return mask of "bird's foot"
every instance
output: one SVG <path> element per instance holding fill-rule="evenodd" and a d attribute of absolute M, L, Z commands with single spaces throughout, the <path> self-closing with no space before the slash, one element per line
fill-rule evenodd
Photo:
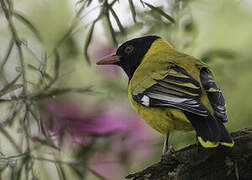
<path fill-rule="evenodd" d="M 197 152 L 198 152 L 202 151 L 202 147 L 196 135 L 196 139 L 195 146 L 196 144 Z"/>
<path fill-rule="evenodd" d="M 165 161 L 169 160 L 168 161 L 174 158 L 175 158 L 175 149 L 171 146 L 164 148 L 162 154 L 161 161 L 165 160 Z"/>
<path fill-rule="evenodd" d="M 167 145 L 166 147 L 164 147 L 162 154 L 163 156 L 167 156 L 170 155 L 175 154 L 175 149 L 171 146 L 168 147 Z"/>

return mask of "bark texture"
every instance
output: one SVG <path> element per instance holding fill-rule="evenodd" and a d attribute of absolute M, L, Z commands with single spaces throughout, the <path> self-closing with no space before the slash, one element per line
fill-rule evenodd
<path fill-rule="evenodd" d="M 234 148 L 223 147 L 221 146 L 216 148 L 210 149 L 206 149 L 201 147 L 194 144 L 177 151 L 172 155 L 167 156 L 163 156 L 160 162 L 154 164 L 140 172 L 128 175 L 125 179 L 138 180 L 252 180 L 252 128 L 248 129 L 244 129 L 231 134 L 235 142 Z"/>

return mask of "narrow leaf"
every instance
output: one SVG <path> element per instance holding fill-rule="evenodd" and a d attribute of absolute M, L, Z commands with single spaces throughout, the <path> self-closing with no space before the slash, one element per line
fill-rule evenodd
<path fill-rule="evenodd" d="M 110 10 L 113 16 L 116 21 L 119 28 L 122 33 L 125 33 L 125 31 L 119 19 L 119 18 L 111 6 L 110 9 Z"/>
<path fill-rule="evenodd" d="M 79 168 L 79 166 L 77 166 L 73 164 L 74 165 L 69 165 L 71 168 L 75 173 L 78 177 L 78 178 L 83 179 L 84 177 L 84 175 L 83 170 L 84 172 L 83 168 Z"/>
<path fill-rule="evenodd" d="M 113 0 L 109 5 L 111 8 L 114 4 L 114 3 L 118 1 L 119 3 L 119 0 Z"/>
<path fill-rule="evenodd" d="M 16 11 L 13 12 L 14 17 L 15 17 L 26 25 L 35 35 L 38 39 L 38 40 L 42 41 L 42 38 L 39 32 L 31 22 L 25 17 L 18 12 Z"/>
<path fill-rule="evenodd" d="M 7 129 L 1 127 L 0 125 L 0 133 L 5 136 L 8 140 L 19 153 L 23 152 L 22 151 L 21 149 L 15 141 L 13 137 L 8 133 L 9 132 L 5 130 Z"/>
<path fill-rule="evenodd" d="M 101 180 L 108 180 L 106 178 L 101 175 L 97 172 L 93 170 L 90 168 L 87 169 L 90 171 L 90 172 Z"/>
<path fill-rule="evenodd" d="M 54 73 L 54 77 L 56 80 L 59 76 L 60 64 L 60 58 L 59 54 L 57 50 L 55 50 L 54 53 L 56 57 L 55 62 L 54 69 L 55 75 Z"/>
<path fill-rule="evenodd" d="M 136 14 L 135 7 L 133 3 L 133 0 L 129 0 L 129 4 L 132 16 L 135 23 L 137 22 L 136 19 Z"/>
<path fill-rule="evenodd" d="M 7 51 L 2 61 L 1 68 L 0 67 L 0 72 L 2 72 L 5 65 L 10 55 L 13 48 L 14 42 L 12 38 L 11 41 L 9 43 Z"/>
<path fill-rule="evenodd" d="M 45 75 L 51 79 L 49 83 L 44 89 L 43 91 L 47 90 L 47 89 L 51 88 L 52 85 L 58 80 L 60 67 L 60 59 L 59 54 L 57 48 L 56 50 L 55 48 L 54 53 L 56 57 L 54 67 L 54 77 L 52 78 L 50 78 L 50 75 L 46 73 L 43 73 L 43 75 Z"/>
<path fill-rule="evenodd" d="M 50 74 L 46 73 L 42 73 L 42 76 L 46 78 L 47 80 L 52 81 L 53 81 L 53 78 Z"/>
<path fill-rule="evenodd" d="M 161 9 L 157 7 L 155 7 L 152 5 L 148 3 L 144 2 L 144 4 L 145 4 L 151 9 L 157 12 L 164 17 L 173 23 L 175 23 L 175 22 L 174 18 L 173 18 L 167 14 Z"/>
<path fill-rule="evenodd" d="M 62 169 L 62 165 L 59 163 L 54 163 L 57 170 L 58 174 L 60 180 L 66 180 L 66 176 L 63 167 Z"/>
<path fill-rule="evenodd" d="M 87 37 L 84 44 L 84 56 L 88 64 L 90 64 L 90 60 L 88 54 L 88 48 L 90 44 L 92 37 L 95 25 L 96 22 L 94 21 L 91 26 L 88 32 Z"/>
<path fill-rule="evenodd" d="M 37 137 L 31 137 L 31 140 L 34 141 L 35 141 L 41 144 L 42 145 L 52 148 L 56 150 L 60 150 L 60 148 L 54 145 L 54 142 L 48 138 L 47 140 L 44 140 Z"/>
<path fill-rule="evenodd" d="M 87 0 L 87 8 L 92 2 L 92 0 Z"/>
<path fill-rule="evenodd" d="M 116 39 L 116 35 L 111 22 L 109 14 L 109 9 L 108 11 L 109 6 L 110 5 L 106 4 L 106 8 L 104 9 L 106 9 L 105 14 L 106 19 L 108 24 L 111 35 L 114 45 L 117 45 L 118 44 Z"/>
<path fill-rule="evenodd" d="M 40 71 L 37 67 L 36 67 L 30 64 L 28 64 L 27 67 L 35 71 L 41 72 Z"/>
<path fill-rule="evenodd" d="M 21 180 L 22 178 L 22 173 L 24 168 L 29 161 L 30 160 L 29 156 L 28 156 L 24 158 L 22 162 L 20 167 L 18 168 L 17 175 L 17 180 Z"/>
<path fill-rule="evenodd" d="M 56 88 L 52 90 L 42 93 L 41 92 L 37 94 L 31 96 L 32 99 L 37 100 L 50 97 L 54 96 L 61 95 L 68 93 L 86 93 L 91 92 L 91 88 L 89 87 L 85 88 L 75 88 L 77 89 L 70 88 L 58 89 Z"/>
<path fill-rule="evenodd" d="M 30 64 L 28 64 L 27 67 L 35 71 L 40 73 L 42 76 L 42 77 L 46 78 L 49 82 L 53 81 L 54 79 L 51 75 L 45 72 L 41 72 L 44 70 L 41 70 L 38 68 Z"/>
<path fill-rule="evenodd" d="M 78 18 L 81 14 L 85 8 L 85 4 L 84 2 L 78 11 L 77 10 L 76 17 Z M 78 2 L 77 1 L 77 3 L 78 3 Z"/>
<path fill-rule="evenodd" d="M 17 116 L 22 109 L 23 107 L 23 105 L 19 105 L 21 106 L 16 105 L 16 104 L 15 102 L 15 106 L 17 106 L 19 107 L 13 107 L 15 108 L 11 113 L 11 114 L 6 120 L 1 123 L 2 126 L 7 126 L 5 125 L 11 126 L 13 123 L 16 116 L 17 118 Z"/>
<path fill-rule="evenodd" d="M 44 126 L 40 118 L 41 117 L 38 117 L 36 113 L 33 111 L 31 106 L 28 106 L 28 110 L 31 115 L 36 122 L 39 130 L 44 136 L 45 137 L 47 137 L 46 130 L 45 131 Z"/>
<path fill-rule="evenodd" d="M 145 5 L 143 1 L 144 0 L 140 0 L 141 3 L 144 8 L 145 6 Z"/>
<path fill-rule="evenodd" d="M 11 81 L 11 82 L 6 85 L 5 86 L 4 88 L 0 90 L 0 97 L 6 94 L 19 88 L 23 87 L 22 85 L 18 84 L 15 85 L 15 84 L 20 77 L 22 75 L 20 74 L 15 78 Z"/>

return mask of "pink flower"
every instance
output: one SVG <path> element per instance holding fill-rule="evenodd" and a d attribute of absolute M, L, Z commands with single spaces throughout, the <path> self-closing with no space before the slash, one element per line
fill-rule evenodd
<path fill-rule="evenodd" d="M 119 106 L 113 105 L 108 105 L 99 110 L 92 112 L 83 111 L 80 105 L 66 100 L 62 103 L 51 101 L 47 101 L 44 105 L 44 112 L 42 115 L 45 129 L 49 138 L 64 139 L 66 137 L 69 143 L 69 137 L 77 144 L 86 147 L 96 142 L 99 148 L 93 149 L 92 154 L 89 158 L 88 166 L 94 171 L 108 179 L 121 179 L 125 174 L 128 169 L 127 169 L 132 162 L 140 162 L 154 153 L 155 149 L 152 144 L 156 139 L 156 135 L 154 131 L 149 128 L 138 116 L 134 110 L 122 110 Z M 105 135 L 111 135 L 107 137 L 109 141 L 109 146 L 104 146 L 104 139 Z M 104 137 L 99 141 L 93 141 L 100 137 Z"/>
<path fill-rule="evenodd" d="M 123 112 L 122 110 L 113 108 L 107 108 L 104 115 L 114 121 L 114 123 L 118 123 L 122 120 L 123 127 L 119 133 L 112 137 L 113 142 L 109 151 L 96 153 L 90 160 L 90 166 L 92 169 L 106 178 L 111 180 L 115 179 L 122 179 L 122 178 L 128 170 L 128 166 L 134 162 L 139 162 L 143 161 L 147 157 L 152 156 L 155 150 L 157 150 L 153 146 L 157 136 L 157 134 L 146 125 L 145 125 L 144 121 L 139 118 L 137 114 L 133 111 Z"/>
<path fill-rule="evenodd" d="M 44 128 L 46 131 L 48 137 L 62 139 L 67 134 L 71 136 L 73 141 L 78 144 L 83 145 L 88 145 L 92 143 L 94 139 L 94 136 L 101 136 L 106 134 L 115 133 L 119 133 L 123 129 L 125 129 L 125 124 L 122 123 L 122 121 L 115 121 L 114 117 L 108 116 L 103 112 L 99 111 L 92 113 L 88 113 L 81 110 L 80 106 L 75 103 L 71 102 L 60 103 L 53 101 L 47 101 L 44 105 L 44 107 L 42 115 L 42 119 L 44 123 Z"/>

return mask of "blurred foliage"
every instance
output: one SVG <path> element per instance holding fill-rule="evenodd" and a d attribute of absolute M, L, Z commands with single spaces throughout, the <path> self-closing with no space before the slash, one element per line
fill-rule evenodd
<path fill-rule="evenodd" d="M 248 0 L 179 0 L 157 1 L 130 0 L 126 1 L 110 0 L 53 0 L 28 0 L 24 1 L 6 0 L 0 0 L 0 109 L 1 114 L 0 123 L 0 179 L 119 179 L 130 170 L 134 171 L 142 165 L 160 158 L 162 143 L 160 136 L 142 123 L 132 111 L 127 98 L 127 79 L 118 68 L 110 67 L 93 67 L 94 60 L 112 52 L 117 45 L 133 37 L 153 34 L 158 35 L 167 40 L 176 48 L 201 59 L 212 66 L 222 90 L 226 98 L 229 120 L 227 126 L 230 131 L 252 126 L 251 119 L 252 97 L 249 92 L 252 85 L 251 59 L 252 35 L 251 13 L 252 3 Z M 194 142 L 195 132 L 177 132 L 172 135 L 171 144 L 179 148 Z"/>

